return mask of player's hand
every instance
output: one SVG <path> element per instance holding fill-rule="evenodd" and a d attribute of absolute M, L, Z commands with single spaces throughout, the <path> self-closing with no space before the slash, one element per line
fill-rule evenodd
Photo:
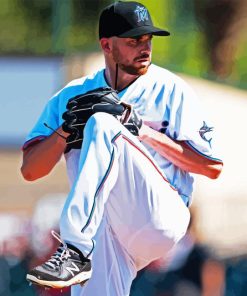
<path fill-rule="evenodd" d="M 129 114 L 131 111 L 131 106 L 125 103 L 121 102 L 116 91 L 109 87 L 102 87 L 89 91 L 87 93 L 75 96 L 69 100 L 66 106 L 66 110 L 63 114 L 62 117 L 64 121 L 62 125 L 63 131 L 69 135 L 66 139 L 67 147 L 65 153 L 73 149 L 80 149 L 82 144 L 83 138 L 83 134 L 84 128 L 89 118 L 94 114 L 98 112 L 104 112 L 113 115 L 123 123 L 129 118 Z"/>
<path fill-rule="evenodd" d="M 139 132 L 142 126 L 143 122 L 141 116 L 133 109 L 132 111 L 129 119 L 128 122 L 124 123 L 124 125 L 133 135 L 138 136 L 139 136 Z"/>

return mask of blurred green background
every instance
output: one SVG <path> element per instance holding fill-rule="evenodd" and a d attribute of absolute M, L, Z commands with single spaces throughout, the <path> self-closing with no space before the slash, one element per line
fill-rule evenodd
<path fill-rule="evenodd" d="M 246 32 L 247 2 L 243 0 L 160 0 L 156 1 L 140 0 L 140 2 L 148 6 L 155 23 L 169 29 L 172 35 L 164 41 L 162 38 L 154 38 L 154 61 L 170 69 L 204 78 L 210 79 L 247 89 L 247 36 Z M 55 54 L 69 55 L 75 53 L 95 50 L 99 49 L 97 41 L 97 23 L 100 10 L 106 5 L 112 2 L 108 0 L 1 0 L 0 19 L 0 54 L 48 55 Z"/>

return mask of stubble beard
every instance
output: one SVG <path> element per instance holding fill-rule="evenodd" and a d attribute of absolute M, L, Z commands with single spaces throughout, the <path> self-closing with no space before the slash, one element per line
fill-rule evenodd
<path fill-rule="evenodd" d="M 113 59 L 116 64 L 118 64 L 118 65 L 120 69 L 128 74 L 136 76 L 138 76 L 146 74 L 151 63 L 151 61 L 149 61 L 148 65 L 144 66 L 138 66 L 140 67 L 130 64 L 125 64 L 121 63 L 121 59 L 118 50 L 113 50 Z"/>
<path fill-rule="evenodd" d="M 136 75 L 140 76 L 138 75 L 143 75 L 147 72 L 149 65 L 150 67 L 150 63 L 146 66 L 136 67 L 138 66 L 130 65 L 126 65 L 119 63 L 118 64 L 120 69 L 127 73 L 128 74 L 137 76 Z"/>

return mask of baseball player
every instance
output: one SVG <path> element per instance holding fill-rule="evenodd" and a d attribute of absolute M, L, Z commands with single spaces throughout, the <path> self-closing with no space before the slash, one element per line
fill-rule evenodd
<path fill-rule="evenodd" d="M 213 179 L 218 177 L 222 168 L 222 162 L 213 152 L 213 128 L 203 113 L 193 92 L 185 82 L 174 74 L 151 63 L 151 45 L 153 35 L 168 36 L 169 32 L 154 26 L 147 8 L 140 3 L 119 1 L 105 8 L 101 14 L 99 24 L 99 40 L 105 59 L 105 67 L 93 74 L 72 81 L 49 100 L 36 124 L 28 136 L 23 148 L 23 162 L 21 170 L 25 180 L 33 181 L 48 174 L 64 154 L 71 187 L 60 218 L 60 236 L 53 231 L 53 236 L 62 243 L 48 261 L 30 271 L 26 277 L 29 281 L 40 285 L 57 288 L 72 286 L 72 295 L 103 296 L 128 296 L 132 282 L 137 272 L 159 257 L 163 257 L 185 234 L 189 221 L 189 207 L 193 188 L 193 177 L 191 173 L 201 174 Z M 131 106 L 131 114 L 122 120 L 125 111 L 120 106 Z M 92 101 L 104 97 L 103 102 L 88 104 Z M 87 282 L 85 286 L 76 285 Z"/>

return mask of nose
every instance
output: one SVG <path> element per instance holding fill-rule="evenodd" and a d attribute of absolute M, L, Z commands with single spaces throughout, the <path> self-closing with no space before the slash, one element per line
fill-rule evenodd
<path fill-rule="evenodd" d="M 149 41 L 144 42 L 141 50 L 141 53 L 150 53 L 152 47 L 151 40 L 147 40 Z"/>

